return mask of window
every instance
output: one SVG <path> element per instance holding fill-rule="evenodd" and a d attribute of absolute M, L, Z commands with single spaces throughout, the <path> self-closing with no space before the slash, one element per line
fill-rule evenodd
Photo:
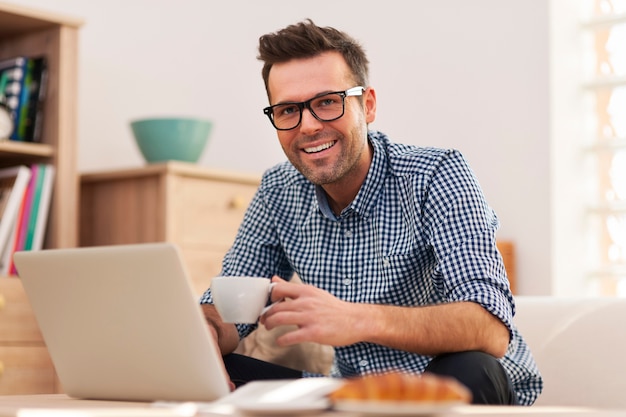
<path fill-rule="evenodd" d="M 586 112 L 585 133 L 587 143 L 585 159 L 590 180 L 587 184 L 587 218 L 586 237 L 590 288 L 593 295 L 617 295 L 626 296 L 626 0 L 585 0 L 584 4 L 583 43 L 586 82 L 583 86 Z"/>

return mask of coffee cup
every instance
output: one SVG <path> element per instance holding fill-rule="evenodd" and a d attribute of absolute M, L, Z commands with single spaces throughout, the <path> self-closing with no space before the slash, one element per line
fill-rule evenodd
<path fill-rule="evenodd" d="M 274 285 L 268 278 L 258 277 L 230 276 L 222 276 L 218 277 L 214 277 L 211 282 L 211 292 L 214 304 L 223 321 L 229 323 L 256 323 L 258 319 L 265 311 L 270 299 L 271 290 Z"/>

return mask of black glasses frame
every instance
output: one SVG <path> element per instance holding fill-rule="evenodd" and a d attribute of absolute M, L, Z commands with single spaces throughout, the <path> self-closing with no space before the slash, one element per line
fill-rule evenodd
<path fill-rule="evenodd" d="M 263 108 L 263 110 L 276 130 L 286 131 L 295 129 L 301 124 L 304 108 L 308 109 L 313 116 L 318 120 L 324 122 L 328 122 L 336 120 L 342 117 L 345 113 L 345 98 L 352 96 L 361 96 L 365 90 L 365 87 L 357 86 L 344 91 L 338 91 L 322 93 L 308 100 L 301 102 L 285 102 Z M 342 97 L 342 110 L 339 116 L 329 119 L 324 119 L 318 116 L 311 107 L 311 102 L 321 97 L 332 94 L 336 94 Z M 277 127 L 274 121 L 274 108 L 284 106 L 286 105 L 294 105 L 298 107 L 299 111 L 299 118 L 297 123 L 291 128 L 281 128 Z"/>

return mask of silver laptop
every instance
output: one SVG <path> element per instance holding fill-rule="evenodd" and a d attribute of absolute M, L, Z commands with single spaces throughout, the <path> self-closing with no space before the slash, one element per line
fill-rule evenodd
<path fill-rule="evenodd" d="M 324 409 L 328 404 L 325 396 L 342 382 L 334 378 L 309 378 L 290 380 L 251 382 L 230 394 L 222 359 L 206 323 L 185 270 L 180 253 L 170 242 L 67 249 L 58 249 L 15 253 L 14 261 L 65 393 L 74 398 L 128 401 L 184 402 L 189 401 L 234 406 L 241 410 L 271 412 L 297 412 Z"/>
<path fill-rule="evenodd" d="M 65 393 L 76 398 L 149 401 L 160 400 L 191 401 L 211 401 L 226 395 L 229 391 L 223 362 L 211 337 L 197 300 L 193 293 L 176 246 L 166 243 L 148 244 L 22 252 L 14 254 L 14 261 Z"/>

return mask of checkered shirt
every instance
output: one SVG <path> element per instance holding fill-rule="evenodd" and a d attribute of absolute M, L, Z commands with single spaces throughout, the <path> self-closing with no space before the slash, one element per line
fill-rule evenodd
<path fill-rule="evenodd" d="M 348 302 L 420 306 L 444 302 L 470 301 L 478 303 L 501 320 L 510 329 L 511 337 L 507 352 L 501 361 L 513 384 L 521 404 L 531 405 L 542 391 L 542 380 L 530 351 L 512 321 L 514 303 L 501 257 L 495 246 L 498 219 L 486 202 L 477 180 L 459 151 L 417 147 L 393 143 L 381 132 L 369 131 L 368 138 L 374 150 L 373 161 L 365 181 L 353 202 L 337 217 L 331 211 L 323 191 L 308 181 L 287 161 L 265 172 L 260 186 L 247 211 L 232 247 L 224 258 L 221 274 L 231 276 L 280 276 L 289 280 L 295 271 L 305 283 L 319 287 Z M 432 357 L 398 350 L 370 343 L 358 343 L 350 346 L 336 347 L 332 375 L 346 377 L 380 372 L 394 368 L 417 373 L 423 371 Z M 242 339 L 255 329 L 256 325 L 236 325 Z M 201 303 L 213 303 L 209 289 L 201 298 Z"/>

